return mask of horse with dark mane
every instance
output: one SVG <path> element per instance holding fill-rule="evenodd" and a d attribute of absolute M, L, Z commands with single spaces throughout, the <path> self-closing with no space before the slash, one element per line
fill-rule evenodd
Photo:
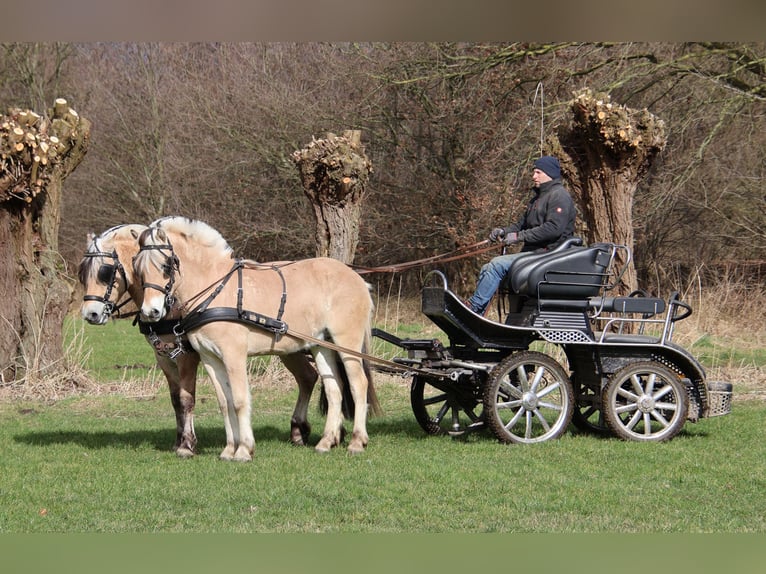
<path fill-rule="evenodd" d="M 134 269 L 144 288 L 141 316 L 146 322 L 160 321 L 170 312 L 179 312 L 182 318 L 180 330 L 200 357 L 215 387 L 226 430 L 226 446 L 219 457 L 228 460 L 252 460 L 254 441 L 251 423 L 251 399 L 247 376 L 247 357 L 255 355 L 279 355 L 283 361 L 308 360 L 307 353 L 311 353 L 322 381 L 327 403 L 325 431 L 314 449 L 324 453 L 343 442 L 343 397 L 353 398 L 353 430 L 347 450 L 352 453 L 362 452 L 368 442 L 366 423 L 368 407 L 377 412 L 379 407 L 365 353 L 370 347 L 372 300 L 368 284 L 348 266 L 335 259 L 319 258 L 262 264 L 235 258 L 231 248 L 218 231 L 201 221 L 180 217 L 159 219 L 141 234 Z M 307 391 L 298 377 L 301 396 Z"/>
<path fill-rule="evenodd" d="M 138 237 L 148 227 L 136 224 L 126 224 L 113 227 L 98 235 L 88 234 L 86 251 L 79 265 L 78 277 L 85 290 L 80 314 L 86 322 L 96 325 L 104 325 L 114 313 L 120 316 L 120 308 L 131 301 L 139 309 L 142 303 L 143 290 L 135 278 L 131 259 L 138 253 Z M 177 322 L 172 314 L 161 324 L 143 324 L 139 326 L 154 350 L 156 362 L 166 377 L 177 424 L 176 440 L 173 449 L 179 457 L 190 457 L 194 455 L 197 441 L 193 421 L 196 391 L 196 379 L 199 355 L 191 349 L 172 358 L 166 350 L 177 343 L 171 327 Z M 130 297 L 121 303 L 126 293 Z"/>

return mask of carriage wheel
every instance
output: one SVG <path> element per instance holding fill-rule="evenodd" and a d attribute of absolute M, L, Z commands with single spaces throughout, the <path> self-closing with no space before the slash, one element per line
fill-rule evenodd
<path fill-rule="evenodd" d="M 606 423 L 616 436 L 625 440 L 646 441 L 666 441 L 674 437 L 682 428 L 687 418 L 688 402 L 685 386 L 677 374 L 660 363 L 652 361 L 632 363 L 612 375 L 603 390 L 602 402 Z"/>
<path fill-rule="evenodd" d="M 575 397 L 575 404 L 573 413 L 572 422 L 578 429 L 599 435 L 609 435 L 611 432 L 604 418 L 601 402 L 601 392 L 588 385 L 579 383 L 573 380 L 573 385 Z"/>
<path fill-rule="evenodd" d="M 483 428 L 483 412 L 478 390 L 480 383 L 478 375 L 463 375 L 458 381 L 433 380 L 416 374 L 413 378 L 410 393 L 411 405 L 416 420 L 426 433 L 433 435 L 449 434 L 455 436 L 461 435 L 468 431 Z"/>
<path fill-rule="evenodd" d="M 524 351 L 509 356 L 491 371 L 484 396 L 484 408 L 488 426 L 502 443 L 536 443 L 560 437 L 565 431 L 572 417 L 574 402 L 573 390 L 566 373 L 559 363 L 546 354 L 534 351 Z"/>

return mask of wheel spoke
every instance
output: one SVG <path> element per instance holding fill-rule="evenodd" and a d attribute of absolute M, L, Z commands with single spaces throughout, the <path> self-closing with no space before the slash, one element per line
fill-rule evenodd
<path fill-rule="evenodd" d="M 646 386 L 644 390 L 644 394 L 648 395 L 652 395 L 657 375 L 651 372 L 647 378 L 647 382 Z"/>
<path fill-rule="evenodd" d="M 630 403 L 623 405 L 624 406 L 615 407 L 615 413 L 620 414 L 622 414 L 632 412 L 638 408 L 637 404 L 635 403 Z"/>
<path fill-rule="evenodd" d="M 545 431 L 545 432 L 549 432 L 551 427 L 550 426 L 547 420 L 542 414 L 539 409 L 535 409 L 534 411 L 534 415 L 536 416 L 540 423 L 543 427 Z"/>
<path fill-rule="evenodd" d="M 637 396 L 644 394 L 644 390 L 641 382 L 641 378 L 640 374 L 633 374 L 630 379 L 632 383 L 635 392 Z"/>
<path fill-rule="evenodd" d="M 523 408 L 520 408 L 508 423 L 503 426 L 509 433 L 511 428 L 513 428 L 518 422 L 521 417 L 525 412 Z"/>
<path fill-rule="evenodd" d="M 539 393 L 537 395 L 538 398 L 545 396 L 555 390 L 559 389 L 560 387 L 560 381 L 559 383 L 558 381 L 553 384 L 552 384 L 545 388 Z"/>
<path fill-rule="evenodd" d="M 538 412 L 542 408 L 558 412 L 561 412 L 563 409 L 562 405 L 555 403 L 543 402 L 538 403 L 538 409 L 534 412 Z"/>
<path fill-rule="evenodd" d="M 663 428 L 667 428 L 669 426 L 669 422 L 665 418 L 657 409 L 651 411 L 650 415 L 657 421 L 661 424 Z"/>
<path fill-rule="evenodd" d="M 529 390 L 535 393 L 539 384 L 546 372 L 545 366 L 540 365 L 536 371 L 533 379 L 530 385 Z"/>
<path fill-rule="evenodd" d="M 631 393 L 629 390 L 624 388 L 625 387 L 620 387 L 617 391 L 618 395 L 631 401 L 637 401 L 641 394 L 640 390 L 638 394 Z"/>
<path fill-rule="evenodd" d="M 629 429 L 633 429 L 638 422 L 641 418 L 642 413 L 641 412 L 637 410 L 625 426 Z"/>
<path fill-rule="evenodd" d="M 658 391 L 657 392 L 657 393 L 653 395 L 653 399 L 656 401 L 673 391 L 673 390 L 672 386 L 668 385 L 666 385 Z"/>
<path fill-rule="evenodd" d="M 449 410 L 449 404 L 445 401 L 433 419 L 437 424 L 441 422 Z"/>
<path fill-rule="evenodd" d="M 529 390 L 529 385 L 527 373 L 524 364 L 520 364 L 516 370 L 522 392 Z"/>
<path fill-rule="evenodd" d="M 440 393 L 442 394 L 432 396 L 427 398 L 424 397 L 422 401 L 424 405 L 428 406 L 447 401 L 447 395 L 444 393 Z"/>

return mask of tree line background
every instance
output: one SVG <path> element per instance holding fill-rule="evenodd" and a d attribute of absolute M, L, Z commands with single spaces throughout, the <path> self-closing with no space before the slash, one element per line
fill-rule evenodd
<path fill-rule="evenodd" d="M 437 44 L 425 43 L 158 43 L 25 44 L 0 44 L 0 105 L 45 110 L 60 96 L 93 124 L 88 156 L 65 182 L 59 242 L 62 258 L 73 277 L 85 245 L 85 235 L 121 223 L 147 223 L 161 215 L 176 214 L 202 219 L 219 229 L 240 255 L 263 261 L 314 256 L 313 209 L 303 193 L 292 153 L 328 133 L 358 128 L 373 170 L 367 189 L 355 263 L 369 267 L 402 262 L 446 252 L 485 238 L 490 227 L 516 219 L 528 199 L 532 162 L 541 152 L 541 141 L 569 121 L 572 94 L 585 87 L 608 94 L 615 103 L 649 111 L 665 122 L 669 140 L 636 193 L 633 209 L 635 232 L 634 254 L 640 285 L 657 292 L 729 274 L 729 278 L 762 281 L 766 254 L 766 194 L 763 187 L 766 164 L 766 44 L 668 43 Z M 475 258 L 444 265 L 457 289 L 471 289 L 481 260 Z M 403 274 L 405 289 L 418 289 L 422 270 Z"/>

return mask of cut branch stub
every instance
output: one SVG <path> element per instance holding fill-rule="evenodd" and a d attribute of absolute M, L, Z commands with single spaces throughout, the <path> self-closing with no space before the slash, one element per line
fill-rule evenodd
<path fill-rule="evenodd" d="M 346 131 L 342 137 L 331 133 L 324 139 L 313 139 L 304 149 L 293 152 L 292 156 L 297 165 L 304 192 L 312 203 L 316 221 L 316 231 L 317 255 L 334 257 L 348 263 L 352 262 L 358 239 L 359 222 L 361 215 L 361 204 L 372 169 L 371 163 L 365 154 L 361 142 L 361 134 L 357 131 Z"/>
<path fill-rule="evenodd" d="M 317 201 L 341 206 L 348 202 L 354 202 L 360 200 L 363 194 L 372 169 L 371 163 L 364 153 L 361 145 L 353 132 L 346 132 L 343 137 L 330 134 L 324 139 L 315 139 L 305 148 L 293 153 L 293 159 L 297 163 L 304 191 L 312 202 Z"/>
<path fill-rule="evenodd" d="M 28 204 L 43 191 L 51 179 L 54 170 L 60 171 L 57 175 L 63 179 L 79 164 L 87 149 L 90 131 L 90 123 L 82 118 L 70 107 L 65 99 L 59 98 L 49 112 L 52 119 L 44 118 L 32 111 L 13 108 L 9 109 L 7 115 L 0 116 L 0 203 L 8 201 L 18 201 Z"/>

